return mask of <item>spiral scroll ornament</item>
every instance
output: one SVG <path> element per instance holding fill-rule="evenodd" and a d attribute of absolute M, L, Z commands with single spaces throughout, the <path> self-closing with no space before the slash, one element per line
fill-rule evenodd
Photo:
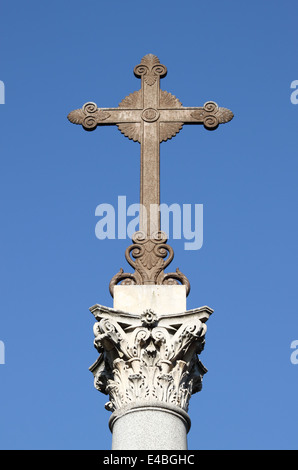
<path fill-rule="evenodd" d="M 176 272 L 172 273 L 165 273 L 164 269 L 170 264 L 173 259 L 174 255 L 173 249 L 167 243 L 167 235 L 161 231 L 156 232 L 149 237 L 142 231 L 137 231 L 132 238 L 133 244 L 128 247 L 125 252 L 125 257 L 127 261 L 134 269 L 134 273 L 125 273 L 122 268 L 112 279 L 109 286 L 111 295 L 113 296 L 114 286 L 120 283 L 124 285 L 177 285 L 181 284 L 186 286 L 186 293 L 188 296 L 190 289 L 190 284 L 186 276 L 177 268 Z"/>
<path fill-rule="evenodd" d="M 205 103 L 203 107 L 197 109 L 191 113 L 191 116 L 199 122 L 203 123 L 204 127 L 209 130 L 213 130 L 217 128 L 221 124 L 229 122 L 233 117 L 233 113 L 229 110 L 225 108 L 219 107 L 214 101 L 210 101 Z"/>
<path fill-rule="evenodd" d="M 73 111 L 68 114 L 68 120 L 73 123 L 82 125 L 85 130 L 89 131 L 93 131 L 97 126 L 99 124 L 106 120 L 110 115 L 110 113 L 101 109 L 97 107 L 96 103 L 92 102 L 87 102 L 89 103 L 84 104 L 82 108 Z"/>
<path fill-rule="evenodd" d="M 83 108 L 82 108 L 84 113 L 88 115 L 91 114 L 96 113 L 98 111 L 98 107 L 97 107 L 96 103 L 92 102 L 87 102 L 89 103 L 84 104 Z"/>
<path fill-rule="evenodd" d="M 219 119 L 215 116 L 218 109 L 217 103 L 210 101 L 206 103 L 205 104 L 203 108 L 205 112 L 206 110 L 206 114 L 204 117 L 203 123 L 205 128 L 208 129 L 214 129 L 218 127 L 219 123 Z"/>
<path fill-rule="evenodd" d="M 211 101 L 205 103 L 203 109 L 209 113 L 213 114 L 214 113 L 218 110 L 218 106 L 215 102 Z"/>
<path fill-rule="evenodd" d="M 92 115 L 87 115 L 84 119 L 83 123 L 82 124 L 84 128 L 84 129 L 89 130 L 94 130 L 96 128 L 97 124 L 96 118 Z"/>
<path fill-rule="evenodd" d="M 144 56 L 139 65 L 134 68 L 134 73 L 136 77 L 140 78 L 144 78 L 147 85 L 152 86 L 156 81 L 158 77 L 163 78 L 167 73 L 167 69 L 164 65 L 160 64 L 158 57 L 152 54 L 147 54 L 149 55 Z"/>

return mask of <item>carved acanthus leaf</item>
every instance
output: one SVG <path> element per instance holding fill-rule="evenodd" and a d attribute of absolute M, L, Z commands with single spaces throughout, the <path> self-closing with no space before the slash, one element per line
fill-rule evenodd
<path fill-rule="evenodd" d="M 190 113 L 190 114 L 193 118 L 198 120 L 199 121 L 203 121 L 204 117 L 207 115 L 206 111 L 202 108 L 200 108 L 196 110 Z"/>
<path fill-rule="evenodd" d="M 96 114 L 97 120 L 99 121 L 103 121 L 107 119 L 111 114 L 105 111 L 99 109 Z"/>
<path fill-rule="evenodd" d="M 163 90 L 160 90 L 160 108 L 178 108 L 183 107 L 183 106 L 179 99 L 175 96 L 168 92 Z"/>
<path fill-rule="evenodd" d="M 219 121 L 219 123 L 226 123 L 232 120 L 234 116 L 233 112 L 230 110 L 226 108 L 222 108 L 222 107 L 217 111 L 216 115 Z"/>
<path fill-rule="evenodd" d="M 67 117 L 69 121 L 75 124 L 82 124 L 85 117 L 85 115 L 82 109 L 77 109 L 70 112 Z"/>
<path fill-rule="evenodd" d="M 143 108 L 142 103 L 142 94 L 141 90 L 137 90 L 127 96 L 120 102 L 118 107 L 122 108 L 133 109 L 141 109 Z"/>
<path fill-rule="evenodd" d="M 141 124 L 139 123 L 120 123 L 122 124 L 117 124 L 117 126 L 121 133 L 130 139 L 136 142 L 140 142 L 141 140 Z"/>
<path fill-rule="evenodd" d="M 176 135 L 181 130 L 183 126 L 183 122 L 161 122 L 160 125 L 160 142 L 169 140 L 170 139 Z"/>

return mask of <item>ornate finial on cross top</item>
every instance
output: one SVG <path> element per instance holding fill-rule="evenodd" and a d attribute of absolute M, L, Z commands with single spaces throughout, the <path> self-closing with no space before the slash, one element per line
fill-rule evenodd
<path fill-rule="evenodd" d="M 130 94 L 122 100 L 117 108 L 98 108 L 94 102 L 88 102 L 81 108 L 69 113 L 68 118 L 72 123 L 82 125 L 85 130 L 92 131 L 98 126 L 115 124 L 126 137 L 141 144 L 140 218 L 139 231 L 135 233 L 132 239 L 133 244 L 126 249 L 125 256 L 128 262 L 135 270 L 133 274 L 123 272 L 122 268 L 112 279 L 110 283 L 110 291 L 112 296 L 114 286 L 119 283 L 126 284 L 184 284 L 189 294 L 190 284 L 186 277 L 177 269 L 175 273 L 165 273 L 164 269 L 169 265 L 174 256 L 172 248 L 166 244 L 167 240 L 166 234 L 160 230 L 160 143 L 174 137 L 181 129 L 184 124 L 200 124 L 209 130 L 214 130 L 221 124 L 229 122 L 233 118 L 233 114 L 230 110 L 220 107 L 213 101 L 209 101 L 201 107 L 184 107 L 178 99 L 172 94 L 160 89 L 160 81 L 167 73 L 167 69 L 154 54 L 148 54 L 142 58 L 141 63 L 134 68 L 134 73 L 136 77 L 141 79 L 141 89 Z"/>

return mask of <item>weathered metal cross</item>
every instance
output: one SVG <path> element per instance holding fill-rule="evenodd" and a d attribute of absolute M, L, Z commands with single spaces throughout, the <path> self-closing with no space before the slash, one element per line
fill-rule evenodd
<path fill-rule="evenodd" d="M 111 281 L 110 289 L 112 294 L 113 286 L 124 279 L 126 283 L 141 284 L 159 284 L 170 283 L 179 281 L 187 285 L 188 281 L 180 272 L 164 274 L 163 270 L 171 261 L 173 257 L 173 250 L 166 244 L 167 238 L 160 230 L 160 143 L 174 137 L 181 129 L 184 124 L 200 124 L 210 130 L 216 129 L 218 125 L 230 121 L 233 117 L 233 113 L 228 109 L 219 107 L 212 101 L 205 103 L 203 107 L 183 107 L 180 101 L 173 95 L 160 89 L 160 79 L 166 75 L 167 70 L 154 55 L 148 53 L 134 69 L 135 76 L 141 79 L 141 89 L 129 95 L 120 102 L 118 108 L 98 108 L 96 104 L 92 102 L 86 103 L 82 109 L 77 109 L 69 113 L 68 118 L 73 124 L 81 124 L 85 130 L 93 130 L 99 125 L 116 125 L 125 136 L 141 144 L 140 218 L 140 230 L 133 238 L 134 244 L 126 250 L 126 259 L 135 269 L 135 274 L 123 273 L 122 269 Z M 135 257 L 135 262 L 129 257 L 130 253 Z M 164 261 L 169 251 L 170 257 Z"/>

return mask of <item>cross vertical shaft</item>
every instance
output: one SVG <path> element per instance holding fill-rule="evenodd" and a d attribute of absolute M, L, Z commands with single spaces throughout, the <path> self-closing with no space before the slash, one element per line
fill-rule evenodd
<path fill-rule="evenodd" d="M 143 123 L 143 135 L 141 145 L 140 192 L 140 231 L 145 232 L 149 238 L 154 233 L 160 230 L 160 216 L 158 208 L 160 203 L 160 166 L 159 143 L 156 143 L 156 136 L 158 136 L 158 124 L 153 124 Z"/>
<path fill-rule="evenodd" d="M 166 75 L 167 71 L 165 66 L 161 65 L 156 56 L 149 55 L 144 57 L 139 65 L 135 67 L 134 72 L 137 77 L 141 78 L 141 86 L 143 110 L 142 115 L 141 156 L 140 177 L 140 231 L 145 233 L 149 237 L 160 230 L 160 214 L 158 209 L 160 202 L 160 151 L 159 124 L 158 120 L 159 116 L 160 78 Z"/>

